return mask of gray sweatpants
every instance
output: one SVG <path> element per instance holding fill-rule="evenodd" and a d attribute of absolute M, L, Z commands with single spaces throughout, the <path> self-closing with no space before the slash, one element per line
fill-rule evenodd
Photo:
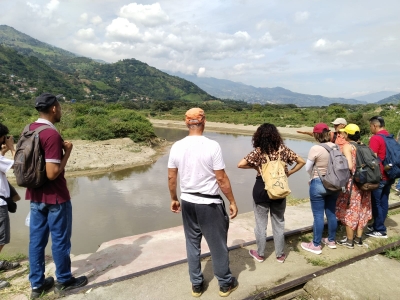
<path fill-rule="evenodd" d="M 183 224 L 186 240 L 186 246 L 189 269 L 190 280 L 193 285 L 200 285 L 203 281 L 203 276 L 200 262 L 201 244 L 203 234 L 210 249 L 212 260 L 214 274 L 218 281 L 220 286 L 229 286 L 232 277 L 229 265 L 229 256 L 227 244 L 227 234 L 229 226 L 229 218 L 223 205 L 221 204 L 195 204 L 182 200 L 181 204 Z"/>
<path fill-rule="evenodd" d="M 277 257 L 281 256 L 284 252 L 284 246 L 285 242 L 284 237 L 284 214 L 286 206 L 286 199 L 283 200 L 260 203 L 257 204 L 253 202 L 253 207 L 255 218 L 256 225 L 254 230 L 256 239 L 258 255 L 265 257 L 264 253 L 266 246 L 266 232 L 268 221 L 268 214 L 270 211 L 274 242 L 275 248 L 275 253 Z"/>

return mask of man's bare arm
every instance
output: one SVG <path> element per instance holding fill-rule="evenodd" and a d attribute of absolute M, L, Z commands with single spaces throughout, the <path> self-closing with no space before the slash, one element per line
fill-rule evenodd
<path fill-rule="evenodd" d="M 178 169 L 176 168 L 168 168 L 168 185 L 170 193 L 171 201 L 171 210 L 172 212 L 177 213 L 181 211 L 180 206 L 180 204 L 178 199 L 176 190 L 177 188 L 177 179 Z"/>
<path fill-rule="evenodd" d="M 220 170 L 214 170 L 216 177 L 217 182 L 221 190 L 226 197 L 230 203 L 230 215 L 231 219 L 235 218 L 238 212 L 235 199 L 234 198 L 231 186 L 230 181 L 224 169 Z"/>

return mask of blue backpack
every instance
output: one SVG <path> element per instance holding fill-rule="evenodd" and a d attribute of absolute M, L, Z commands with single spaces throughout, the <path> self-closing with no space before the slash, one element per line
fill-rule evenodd
<path fill-rule="evenodd" d="M 391 165 L 391 167 L 386 171 L 385 171 L 389 178 L 392 179 L 400 178 L 400 144 L 395 140 L 393 135 L 391 133 L 387 136 L 382 134 L 377 134 L 380 136 L 384 139 L 386 147 L 386 155 L 383 161 L 382 162 L 384 166 Z"/>

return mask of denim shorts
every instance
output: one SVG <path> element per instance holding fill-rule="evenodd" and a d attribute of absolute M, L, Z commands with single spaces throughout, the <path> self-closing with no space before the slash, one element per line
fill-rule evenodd
<path fill-rule="evenodd" d="M 0 206 L 0 245 L 4 245 L 9 243 L 10 241 L 10 222 L 7 205 L 2 205 L 4 206 Z"/>

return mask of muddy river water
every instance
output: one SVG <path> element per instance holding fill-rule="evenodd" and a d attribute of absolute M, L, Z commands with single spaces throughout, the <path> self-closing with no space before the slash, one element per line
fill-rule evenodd
<path fill-rule="evenodd" d="M 167 169 L 168 153 L 161 157 L 154 164 L 99 175 L 87 176 L 67 179 L 72 199 L 73 213 L 72 254 L 94 253 L 100 244 L 107 241 L 123 237 L 181 225 L 182 221 L 180 214 L 173 214 L 169 209 L 170 201 L 167 183 Z M 240 213 L 252 211 L 252 189 L 256 174 L 255 170 L 241 170 L 236 167 L 239 160 L 252 150 L 251 141 L 251 136 L 215 133 L 206 132 L 205 136 L 218 141 L 221 146 L 228 176 L 229 176 Z M 21 199 L 18 203 L 18 212 L 10 215 L 11 221 L 11 243 L 5 246 L 4 252 L 18 252 L 28 254 L 29 228 L 24 225 L 26 216 L 29 210 L 29 202 Z M 308 197 L 308 176 L 304 168 L 289 178 L 289 182 L 293 197 L 300 198 Z M 305 159 L 313 143 L 306 141 L 285 139 L 286 145 Z M 175 129 L 168 129 L 156 128 L 156 134 L 170 141 L 176 141 L 187 135 L 186 131 Z M 51 253 L 50 240 L 46 253 Z M 24 189 L 18 188 L 20 195 L 24 195 Z"/>

